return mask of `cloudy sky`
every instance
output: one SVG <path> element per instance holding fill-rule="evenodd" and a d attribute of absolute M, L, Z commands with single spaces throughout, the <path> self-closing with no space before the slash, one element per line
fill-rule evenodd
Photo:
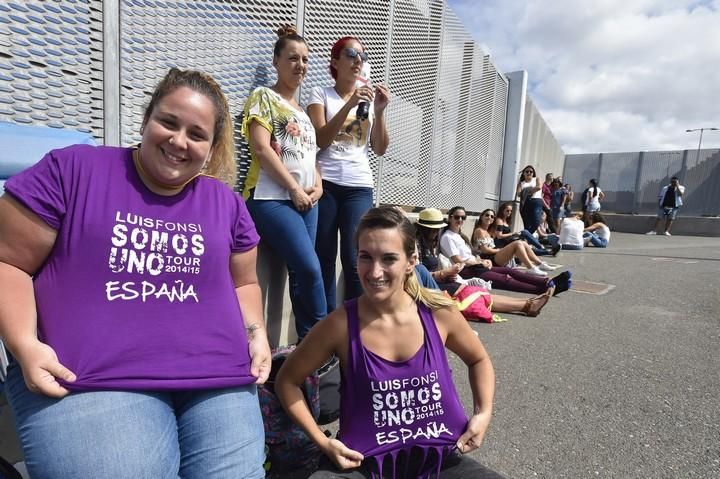
<path fill-rule="evenodd" d="M 501 71 L 527 70 L 530 95 L 566 153 L 628 151 L 697 148 L 699 133 L 685 133 L 686 128 L 720 127 L 720 0 L 447 0 L 450 6 Z M 703 148 L 720 148 L 720 132 L 704 132 Z"/>

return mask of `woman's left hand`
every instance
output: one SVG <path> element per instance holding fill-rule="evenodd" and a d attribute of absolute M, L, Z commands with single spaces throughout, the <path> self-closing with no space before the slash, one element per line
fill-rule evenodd
<path fill-rule="evenodd" d="M 305 191 L 310 197 L 312 201 L 312 207 L 316 206 L 323 193 L 323 189 L 321 184 L 310 188 L 305 189 Z"/>
<path fill-rule="evenodd" d="M 466 429 L 457 442 L 457 446 L 459 451 L 464 454 L 476 449 L 481 445 L 491 419 L 491 412 L 485 412 L 473 415 L 469 421 Z"/>
<path fill-rule="evenodd" d="M 374 108 L 376 116 L 385 110 L 390 100 L 390 93 L 388 89 L 384 85 L 380 84 L 374 84 L 375 89 Z"/>
<path fill-rule="evenodd" d="M 264 328 L 260 328 L 249 332 L 248 337 L 249 354 L 251 359 L 251 374 L 257 378 L 254 384 L 263 384 L 267 381 L 271 368 L 271 350 L 268 342 L 267 335 Z"/>

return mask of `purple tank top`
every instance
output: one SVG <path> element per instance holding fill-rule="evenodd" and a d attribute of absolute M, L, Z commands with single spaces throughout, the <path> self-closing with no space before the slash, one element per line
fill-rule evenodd
<path fill-rule="evenodd" d="M 348 324 L 349 348 L 341 388 L 340 438 L 346 446 L 363 454 L 366 459 L 365 463 L 375 478 L 379 476 L 385 461 L 390 459 L 393 472 L 404 454 L 406 460 L 412 450 L 414 463 L 418 457 L 421 464 L 414 465 L 420 472 L 413 476 L 426 477 L 438 474 L 444 457 L 453 450 L 457 441 L 466 428 L 467 418 L 454 385 L 444 346 L 431 311 L 421 303 L 417 305 L 424 332 L 424 342 L 416 354 L 406 361 L 396 362 L 384 359 L 365 348 L 360 339 L 357 299 L 345 302 Z"/>

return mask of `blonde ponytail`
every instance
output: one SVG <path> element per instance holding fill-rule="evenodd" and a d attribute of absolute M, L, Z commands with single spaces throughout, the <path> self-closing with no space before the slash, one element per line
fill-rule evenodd
<path fill-rule="evenodd" d="M 413 270 L 406 278 L 404 284 L 404 291 L 413 298 L 414 301 L 419 301 L 431 309 L 434 310 L 450 306 L 456 306 L 455 301 L 441 292 L 423 287 L 420 284 L 417 279 L 415 272 Z"/>

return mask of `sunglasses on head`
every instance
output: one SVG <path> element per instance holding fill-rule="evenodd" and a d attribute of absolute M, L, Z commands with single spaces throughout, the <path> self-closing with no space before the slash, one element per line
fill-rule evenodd
<path fill-rule="evenodd" d="M 452 216 L 455 220 L 460 221 L 462 221 L 466 220 L 467 216 L 463 215 L 454 215 Z"/>
<path fill-rule="evenodd" d="M 345 47 L 344 52 L 345 56 L 350 59 L 354 59 L 359 56 L 362 62 L 367 62 L 368 60 L 368 54 L 351 47 Z"/>

